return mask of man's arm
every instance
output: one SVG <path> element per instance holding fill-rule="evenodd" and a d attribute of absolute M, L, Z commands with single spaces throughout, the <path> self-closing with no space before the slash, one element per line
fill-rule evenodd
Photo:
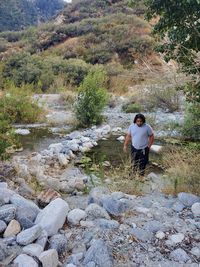
<path fill-rule="evenodd" d="M 153 134 L 149 136 L 149 140 L 148 145 L 149 149 L 150 149 L 154 142 L 154 134 Z"/>
<path fill-rule="evenodd" d="M 131 140 L 131 134 L 127 133 L 126 137 L 125 138 L 124 145 L 123 149 L 126 154 L 127 152 L 128 145 Z"/>

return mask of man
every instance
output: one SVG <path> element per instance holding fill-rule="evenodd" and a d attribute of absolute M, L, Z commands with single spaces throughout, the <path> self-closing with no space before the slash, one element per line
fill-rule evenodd
<path fill-rule="evenodd" d="M 145 172 L 145 169 L 149 159 L 149 151 L 154 141 L 154 134 L 152 129 L 150 125 L 146 124 L 146 120 L 144 115 L 142 114 L 137 114 L 134 119 L 134 123 L 129 126 L 128 132 L 125 139 L 124 146 L 124 152 L 127 153 L 127 151 L 128 145 L 130 141 L 132 142 L 131 149 L 131 154 L 133 166 L 134 171 L 139 171 L 139 174 L 143 176 Z"/>

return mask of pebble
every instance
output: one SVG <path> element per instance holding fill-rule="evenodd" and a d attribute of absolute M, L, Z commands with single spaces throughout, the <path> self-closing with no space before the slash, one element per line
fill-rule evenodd
<path fill-rule="evenodd" d="M 19 232 L 20 234 L 21 228 L 21 227 L 18 221 L 14 220 L 12 220 L 8 225 L 5 232 L 4 233 L 4 237 L 9 237 L 17 235 Z"/>
<path fill-rule="evenodd" d="M 180 233 L 172 235 L 169 237 L 169 239 L 170 241 L 175 244 L 181 243 L 184 239 L 185 238 L 184 234 Z"/>

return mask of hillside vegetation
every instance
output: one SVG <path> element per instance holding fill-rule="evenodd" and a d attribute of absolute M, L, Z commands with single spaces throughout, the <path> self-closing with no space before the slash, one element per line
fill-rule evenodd
<path fill-rule="evenodd" d="M 0 56 L 2 60 L 2 88 L 6 88 L 10 82 L 19 87 L 23 84 L 30 85 L 34 90 L 56 92 L 66 87 L 78 87 L 93 65 L 103 65 L 109 78 L 108 82 L 108 86 L 112 91 L 124 93 L 130 84 L 142 82 L 149 74 L 149 69 L 147 65 L 153 70 L 162 71 L 162 61 L 158 55 L 154 52 L 155 41 L 151 36 L 151 26 L 144 19 L 142 14 L 144 10 L 142 7 L 130 8 L 127 0 L 115 1 L 109 1 L 105 0 L 97 1 L 86 0 L 84 1 L 74 1 L 63 10 L 54 21 L 36 27 L 32 27 L 22 31 L 14 32 L 2 32 L 0 35 Z"/>
<path fill-rule="evenodd" d="M 25 27 L 32 25 L 38 24 L 39 22 L 43 22 L 50 19 L 54 15 L 61 9 L 64 7 L 64 0 L 35 0 L 31 1 L 27 0 L 7 0 L 5 1 L 0 1 L 0 31 L 12 30 L 19 30 Z"/>

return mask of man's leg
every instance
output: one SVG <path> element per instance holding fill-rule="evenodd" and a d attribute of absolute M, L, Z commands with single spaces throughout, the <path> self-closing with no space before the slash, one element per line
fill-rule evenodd
<path fill-rule="evenodd" d="M 132 168 L 133 172 L 137 172 L 139 168 L 139 161 L 140 159 L 139 154 L 137 149 L 135 149 L 132 145 L 131 147 L 131 160 Z"/>
<path fill-rule="evenodd" d="M 149 159 L 149 149 L 147 146 L 145 149 L 141 151 L 140 159 L 139 170 L 140 168 L 140 173 L 143 177 L 145 173 L 146 164 L 147 166 Z"/>

